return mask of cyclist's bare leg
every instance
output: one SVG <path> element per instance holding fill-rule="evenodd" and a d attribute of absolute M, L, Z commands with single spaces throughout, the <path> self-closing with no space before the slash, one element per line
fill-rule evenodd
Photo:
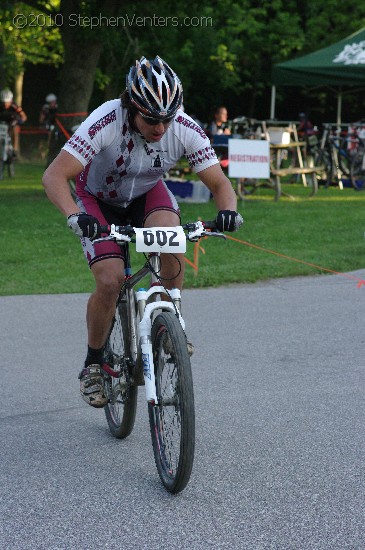
<path fill-rule="evenodd" d="M 19 145 L 20 127 L 18 126 L 16 126 L 11 128 L 12 143 L 14 150 L 15 153 L 19 153 Z"/>
<path fill-rule="evenodd" d="M 123 260 L 116 258 L 110 258 L 97 262 L 91 266 L 91 270 L 94 276 L 96 284 L 96 289 L 90 297 L 88 303 L 87 310 L 88 352 L 85 363 L 85 366 L 79 374 L 80 384 L 80 392 L 82 397 L 85 402 L 94 407 L 100 408 L 105 406 L 109 400 L 105 390 L 104 377 L 101 365 L 103 360 L 103 354 L 102 349 L 105 343 L 114 313 L 117 299 L 124 276 L 123 267 Z"/>
<path fill-rule="evenodd" d="M 90 297 L 87 306 L 87 317 L 88 343 L 91 348 L 98 349 L 104 346 L 115 311 L 115 306 L 124 277 L 124 265 L 122 260 L 117 258 L 109 258 L 95 263 L 91 266 L 91 270 L 95 279 L 96 285 L 96 289 Z"/>
<path fill-rule="evenodd" d="M 161 254 L 161 276 L 164 286 L 169 289 L 174 288 L 179 288 L 181 291 L 183 283 L 185 262 L 183 254 L 176 254 L 175 257 L 171 254 Z M 174 212 L 166 210 L 160 210 L 153 212 L 146 218 L 145 227 L 172 227 L 180 225 L 180 220 L 178 215 Z M 176 257 L 180 260 L 180 266 L 176 258 Z"/>

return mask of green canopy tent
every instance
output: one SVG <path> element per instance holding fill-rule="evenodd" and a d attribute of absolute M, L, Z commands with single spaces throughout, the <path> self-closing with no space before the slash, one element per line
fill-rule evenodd
<path fill-rule="evenodd" d="M 277 86 L 306 86 L 310 87 L 321 86 L 329 86 L 337 89 L 337 122 L 341 123 L 342 96 L 346 87 L 349 92 L 360 86 L 365 86 L 365 27 L 357 32 L 330 46 L 304 56 L 285 62 L 274 65 L 272 73 L 272 81 L 271 108 L 270 115 L 271 119 L 275 119 L 275 98 Z"/>

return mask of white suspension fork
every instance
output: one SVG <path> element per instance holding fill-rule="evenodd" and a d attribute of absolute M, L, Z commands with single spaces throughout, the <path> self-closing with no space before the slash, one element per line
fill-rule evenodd
<path fill-rule="evenodd" d="M 179 320 L 183 329 L 185 329 L 185 323 L 180 313 L 179 308 L 181 297 L 181 293 L 179 289 L 173 289 L 169 291 L 173 302 L 161 301 L 147 303 L 148 298 L 155 294 L 160 294 L 166 292 L 163 286 L 152 286 L 149 290 L 141 289 L 136 291 L 136 295 L 141 321 L 140 319 L 139 328 L 140 343 L 142 354 L 142 360 L 145 383 L 146 398 L 149 403 L 157 404 L 157 400 L 155 376 L 155 372 L 153 359 L 152 342 L 151 332 L 154 315 L 157 310 L 170 311 L 174 313 L 178 312 Z"/>

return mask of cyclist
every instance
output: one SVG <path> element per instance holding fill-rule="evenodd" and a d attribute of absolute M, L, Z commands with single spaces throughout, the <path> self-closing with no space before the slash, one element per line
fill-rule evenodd
<path fill-rule="evenodd" d="M 181 81 L 168 64 L 158 56 L 151 61 L 143 57 L 131 67 L 126 79 L 126 88 L 119 99 L 108 101 L 92 112 L 71 137 L 44 174 L 43 181 L 48 197 L 67 218 L 67 224 L 80 239 L 96 284 L 95 290 L 90 296 L 87 307 L 88 349 L 84 367 L 79 375 L 81 395 L 86 402 L 95 407 L 104 407 L 107 401 L 102 379 L 103 349 L 115 310 L 115 305 L 123 278 L 123 259 L 120 247 L 109 241 L 93 245 L 92 241 L 99 232 L 100 225 L 133 223 L 136 227 L 175 226 L 180 224 L 179 209 L 175 198 L 163 181 L 163 174 L 173 167 L 181 156 L 185 155 L 191 167 L 212 193 L 218 210 L 217 225 L 221 231 L 235 231 L 241 226 L 242 218 L 237 211 L 236 197 L 230 182 L 223 173 L 209 140 L 199 126 L 180 109 L 183 96 Z M 182 287 L 184 261 L 180 256 L 181 272 L 174 256 L 164 253 L 161 258 L 161 277 L 165 278 L 166 288 Z M 77 198 L 75 203 L 70 193 L 68 180 L 77 177 Z"/>
<path fill-rule="evenodd" d="M 27 116 L 21 107 L 13 102 L 13 93 L 8 89 L 3 89 L 0 93 L 0 122 L 6 123 L 8 125 L 9 131 L 12 141 L 14 152 L 13 151 L 14 158 L 17 154 L 19 149 L 19 136 L 20 130 L 19 125 L 23 124 L 27 120 Z"/>
<path fill-rule="evenodd" d="M 51 93 L 45 97 L 46 103 L 42 107 L 39 117 L 39 124 L 49 130 L 53 128 L 55 124 L 55 118 L 58 110 L 57 97 L 55 94 Z"/>

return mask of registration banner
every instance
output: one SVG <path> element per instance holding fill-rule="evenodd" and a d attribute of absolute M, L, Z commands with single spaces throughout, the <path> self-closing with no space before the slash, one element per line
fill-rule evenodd
<path fill-rule="evenodd" d="M 269 179 L 270 175 L 270 150 L 269 142 L 265 140 L 255 140 L 233 139 L 228 139 L 228 154 L 229 158 L 228 171 L 229 177 L 238 178 Z"/>

